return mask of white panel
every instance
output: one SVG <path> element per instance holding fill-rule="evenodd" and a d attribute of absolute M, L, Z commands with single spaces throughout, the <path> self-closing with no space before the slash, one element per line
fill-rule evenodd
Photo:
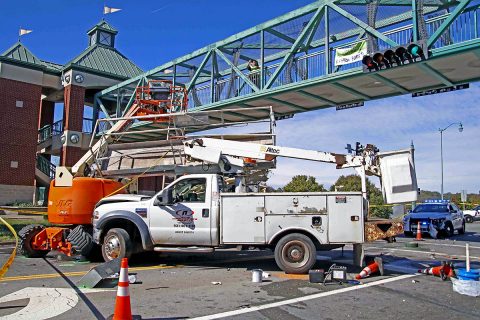
<path fill-rule="evenodd" d="M 268 196 L 265 200 L 265 205 L 267 214 L 279 214 L 283 215 L 288 214 L 305 214 L 324 215 L 327 213 L 326 202 L 326 195 L 311 195 L 313 196 L 298 194 L 280 194 L 277 196 Z"/>
<path fill-rule="evenodd" d="M 361 194 L 355 195 L 347 195 L 337 194 L 335 195 L 329 195 L 327 202 L 329 216 L 328 223 L 328 233 L 329 243 L 362 243 L 364 240 L 363 219 L 364 221 L 362 203 L 363 202 Z"/>
<path fill-rule="evenodd" d="M 265 225 L 264 221 L 265 217 L 264 208 L 264 196 L 260 195 L 241 195 L 237 196 L 221 196 L 222 206 L 221 226 L 222 234 L 222 243 L 262 244 L 265 243 Z"/>
<path fill-rule="evenodd" d="M 410 150 L 405 150 L 401 151 L 398 151 L 379 154 L 380 160 L 382 187 L 384 196 L 387 203 L 392 204 L 416 201 L 418 196 L 417 189 L 417 184 L 415 172 Z"/>

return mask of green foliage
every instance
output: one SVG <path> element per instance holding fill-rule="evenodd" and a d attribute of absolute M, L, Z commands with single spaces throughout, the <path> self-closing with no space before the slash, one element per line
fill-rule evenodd
<path fill-rule="evenodd" d="M 296 175 L 292 179 L 283 189 L 284 192 L 321 192 L 326 190 L 322 184 L 318 184 L 315 177 L 311 176 L 301 175 Z"/>
<path fill-rule="evenodd" d="M 383 197 L 381 190 L 374 185 L 371 181 L 367 179 L 366 181 L 367 187 L 367 197 L 371 206 L 370 211 L 370 215 L 373 216 L 383 218 L 389 218 L 392 213 L 391 207 L 384 206 Z M 335 191 L 335 187 L 339 191 L 361 191 L 361 176 L 353 174 L 346 176 L 340 176 L 335 183 L 335 184 L 330 187 L 330 191 Z"/>

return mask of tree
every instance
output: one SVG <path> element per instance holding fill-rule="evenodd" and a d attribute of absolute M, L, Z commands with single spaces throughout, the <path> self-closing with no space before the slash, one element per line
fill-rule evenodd
<path fill-rule="evenodd" d="M 390 207 L 386 207 L 384 206 L 382 191 L 374 185 L 371 181 L 367 179 L 366 181 L 367 191 L 367 197 L 371 206 L 370 211 L 370 215 L 383 218 L 389 218 L 392 212 Z M 330 187 L 330 191 L 335 191 L 335 186 L 337 189 L 337 191 L 361 191 L 361 176 L 353 174 L 346 176 L 340 176 L 335 183 L 335 184 Z"/>
<path fill-rule="evenodd" d="M 298 175 L 293 177 L 291 181 L 286 185 L 284 186 L 283 191 L 288 192 L 317 192 L 326 191 L 323 185 L 316 182 L 316 178 L 312 176 Z"/>

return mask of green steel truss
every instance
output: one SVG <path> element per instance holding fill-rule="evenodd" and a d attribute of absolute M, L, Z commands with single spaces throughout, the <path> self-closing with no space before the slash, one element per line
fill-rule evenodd
<path fill-rule="evenodd" d="M 357 76 L 362 73 L 361 63 L 357 62 L 339 67 L 334 66 L 334 54 L 336 49 L 349 47 L 362 41 L 368 41 L 370 51 L 381 50 L 419 40 L 425 40 L 431 52 L 431 57 L 452 55 L 463 50 L 480 50 L 480 41 L 478 37 L 478 0 L 320 0 L 183 56 L 98 93 L 95 98 L 95 107 L 107 116 L 123 115 L 134 101 L 134 91 L 136 86 L 145 84 L 148 79 L 170 79 L 177 83 L 183 83 L 189 91 L 189 111 L 195 111 L 225 108 L 232 105 L 242 108 L 250 108 L 257 100 L 279 102 L 298 112 L 331 106 L 335 103 L 326 97 L 302 90 L 310 85 L 326 82 L 331 83 L 336 89 L 345 91 L 354 96 L 350 102 L 370 100 L 370 96 L 341 84 L 337 80 Z M 278 94 L 293 91 L 303 96 L 315 99 L 319 107 L 305 108 L 287 100 L 279 101 Z M 384 96 L 409 93 L 408 89 L 378 74 L 375 79 L 397 90 Z M 449 85 L 453 83 L 425 64 L 422 69 L 441 79 L 443 84 Z M 248 72 L 247 67 L 249 59 L 257 60 L 261 68 L 256 72 Z M 256 117 L 244 116 L 242 120 L 251 120 Z M 242 117 L 242 113 L 238 112 L 233 116 Z M 370 43 L 375 43 L 376 48 L 371 48 Z M 263 113 L 260 117 L 269 116 Z"/>

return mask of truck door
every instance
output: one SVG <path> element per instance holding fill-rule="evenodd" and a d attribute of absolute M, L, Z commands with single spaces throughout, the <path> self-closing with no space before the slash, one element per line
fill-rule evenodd
<path fill-rule="evenodd" d="M 211 237 L 210 233 L 211 225 L 211 181 L 207 182 L 207 178 L 203 177 L 186 177 L 177 181 L 167 188 L 172 188 L 174 203 L 166 206 L 156 206 L 152 204 L 150 212 L 150 229 L 153 240 L 155 244 L 172 245 L 211 246 Z"/>
<path fill-rule="evenodd" d="M 364 240 L 364 228 L 363 205 L 363 199 L 361 195 L 345 194 L 338 194 L 336 195 L 330 195 L 327 197 L 328 219 L 328 239 L 330 243 L 362 243 Z"/>

